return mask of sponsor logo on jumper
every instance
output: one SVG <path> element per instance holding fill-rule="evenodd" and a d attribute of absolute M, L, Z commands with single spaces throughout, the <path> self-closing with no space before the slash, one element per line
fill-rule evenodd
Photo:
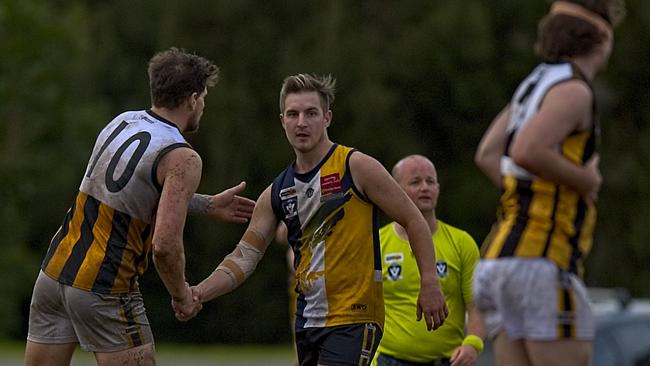
<path fill-rule="evenodd" d="M 387 253 L 385 256 L 385 262 L 389 263 L 392 262 L 402 262 L 404 258 L 404 257 L 403 253 Z"/>
<path fill-rule="evenodd" d="M 297 192 L 294 185 L 291 187 L 285 188 L 280 191 L 279 195 L 281 199 L 286 199 L 294 197 L 297 195 Z"/>
<path fill-rule="evenodd" d="M 338 173 L 332 173 L 334 174 L 327 175 L 320 178 L 321 191 L 321 195 L 325 195 L 337 193 L 341 192 L 341 183 L 340 178 Z"/>
<path fill-rule="evenodd" d="M 351 310 L 357 312 L 366 312 L 367 310 L 367 304 L 364 304 L 356 303 L 351 305 Z"/>

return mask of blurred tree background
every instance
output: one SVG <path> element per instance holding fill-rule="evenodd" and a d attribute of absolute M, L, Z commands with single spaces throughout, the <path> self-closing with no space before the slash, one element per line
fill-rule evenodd
<path fill-rule="evenodd" d="M 334 140 L 359 149 L 379 159 L 388 169 L 404 154 L 420 153 L 431 157 L 438 167 L 442 191 L 437 216 L 468 231 L 480 243 L 493 221 L 498 192 L 472 163 L 473 153 L 484 130 L 507 101 L 517 84 L 538 62 L 532 51 L 537 20 L 547 12 L 548 2 L 541 0 L 387 1 L 299 0 L 177 1 L 3 0 L 0 4 L 0 168 L 0 235 L 3 239 L 0 284 L 0 337 L 22 340 L 26 337 L 28 308 L 32 287 L 50 238 L 57 229 L 76 192 L 97 132 L 119 111 L 149 108 L 147 61 L 156 51 L 176 45 L 214 60 L 222 70 L 220 83 L 210 91 L 200 133 L 187 137 L 205 159 L 201 192 L 215 193 L 246 179 L 248 196 L 255 198 L 294 157 L 278 121 L 278 92 L 284 76 L 302 72 L 335 75 L 338 89 L 330 135 Z M 591 286 L 619 286 L 629 288 L 634 296 L 650 296 L 646 283 L 650 276 L 650 101 L 650 1 L 628 0 L 628 16 L 616 33 L 616 44 L 609 70 L 595 81 L 597 98 L 601 102 L 603 138 L 601 168 L 605 180 L 599 202 L 600 217 L 594 250 L 587 263 L 586 282 Z M 290 342 L 285 247 L 272 245 L 254 275 L 243 287 L 205 306 L 198 318 L 188 323 L 176 322 L 170 309 L 169 298 L 154 269 L 150 269 L 141 281 L 149 316 L 158 341 L 262 343 Z M 245 228 L 191 217 L 186 230 L 187 273 L 193 284 L 204 278 L 239 239 Z"/>

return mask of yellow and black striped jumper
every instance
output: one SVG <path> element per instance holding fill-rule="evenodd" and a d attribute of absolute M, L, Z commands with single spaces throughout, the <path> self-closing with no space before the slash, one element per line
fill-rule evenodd
<path fill-rule="evenodd" d="M 517 133 L 537 112 L 547 92 L 554 86 L 565 81 L 579 79 L 589 83 L 575 66 L 568 63 L 542 63 L 523 81 L 516 91 L 510 105 L 510 118 L 508 124 L 506 149 L 501 159 L 502 191 L 498 220 L 483 246 L 482 257 L 488 259 L 511 257 L 537 257 L 546 258 L 556 264 L 560 269 L 581 276 L 583 260 L 591 250 L 596 219 L 596 208 L 592 205 L 587 205 L 583 198 L 570 187 L 539 178 L 514 163 L 507 152 Z M 593 121 L 591 128 L 581 131 L 574 131 L 556 147 L 567 160 L 577 165 L 584 165 L 594 153 L 596 149 L 599 131 L 594 105 L 592 116 Z"/>
<path fill-rule="evenodd" d="M 156 168 L 161 157 L 173 148 L 189 146 L 175 125 L 149 110 L 122 113 L 110 122 L 99 134 L 78 193 L 61 226 L 52 239 L 41 268 L 45 274 L 62 284 L 92 292 L 110 294 L 121 294 L 138 291 L 138 277 L 143 274 L 148 265 L 155 212 L 160 196 L 161 188 L 157 181 Z"/>

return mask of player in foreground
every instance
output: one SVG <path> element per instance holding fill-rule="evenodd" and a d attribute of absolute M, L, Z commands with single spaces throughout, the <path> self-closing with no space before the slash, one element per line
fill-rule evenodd
<path fill-rule="evenodd" d="M 553 1 L 549 14 L 539 22 L 536 50 L 543 60 L 518 87 L 510 103 L 495 119 L 481 140 L 475 159 L 477 164 L 493 182 L 503 189 L 498 220 L 482 248 L 483 256 L 475 271 L 474 299 L 493 338 L 496 363 L 503 366 L 550 365 L 590 365 L 594 323 L 582 277 L 582 262 L 591 249 L 596 218 L 596 202 L 602 179 L 598 166 L 597 144 L 599 131 L 592 81 L 607 65 L 613 45 L 613 28 L 622 18 L 624 6 L 622 1 L 614 0 Z"/>
<path fill-rule="evenodd" d="M 172 47 L 153 56 L 149 64 L 149 71 L 152 105 L 151 109 L 123 113 L 114 118 L 99 134 L 76 197 L 61 227 L 52 239 L 33 291 L 25 358 L 25 365 L 68 365 L 78 343 L 84 351 L 93 351 L 98 365 L 155 365 L 153 338 L 138 285 L 138 279 L 146 269 L 149 255 L 153 251 L 154 264 L 177 309 L 193 314 L 201 309 L 185 279 L 185 265 L 183 231 L 188 211 L 205 214 L 230 222 L 246 223 L 252 212 L 255 202 L 236 195 L 246 187 L 244 183 L 213 196 L 195 194 L 201 177 L 202 161 L 181 134 L 197 131 L 204 107 L 207 88 L 215 85 L 218 77 L 218 67 L 206 59 Z"/>
<path fill-rule="evenodd" d="M 430 230 L 419 211 L 379 162 L 367 155 L 330 141 L 327 128 L 331 125 L 335 82 L 332 78 L 299 74 L 285 78 L 280 94 L 280 119 L 287 138 L 296 155 L 296 160 L 274 180 L 258 199 L 249 227 L 233 252 L 225 258 L 212 274 L 196 287 L 202 303 L 233 290 L 250 276 L 275 234 L 279 221 L 287 225 L 287 238 L 295 253 L 297 303 L 295 328 L 296 346 L 300 365 L 368 365 L 372 359 L 382 334 L 384 314 L 378 229 L 378 208 L 405 228 L 409 236 L 420 274 L 420 294 L 417 304 L 417 318 L 424 317 L 427 329 L 437 329 L 447 317 L 447 309 L 435 272 L 435 258 Z M 192 315 L 178 311 L 181 320 Z"/>

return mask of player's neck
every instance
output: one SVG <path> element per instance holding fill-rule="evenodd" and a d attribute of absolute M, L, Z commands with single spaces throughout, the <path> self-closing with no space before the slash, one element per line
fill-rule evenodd
<path fill-rule="evenodd" d="M 176 125 L 181 132 L 185 131 L 188 119 L 186 114 L 178 109 L 170 109 L 162 107 L 156 107 L 154 106 L 150 108 L 154 113 Z"/>
<path fill-rule="evenodd" d="M 294 169 L 299 173 L 304 173 L 308 172 L 318 165 L 327 154 L 334 143 L 328 139 L 325 139 L 314 147 L 314 148 L 308 151 L 303 151 L 295 150 L 296 154 L 296 160 Z"/>
<path fill-rule="evenodd" d="M 594 57 L 576 57 L 572 59 L 572 63 L 577 66 L 580 71 L 588 81 L 592 81 L 596 75 L 599 71 L 599 67 L 596 63 Z"/>

